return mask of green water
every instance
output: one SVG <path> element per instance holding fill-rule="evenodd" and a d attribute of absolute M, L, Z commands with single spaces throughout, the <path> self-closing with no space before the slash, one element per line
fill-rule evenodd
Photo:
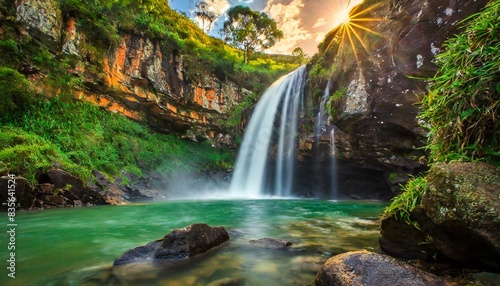
<path fill-rule="evenodd" d="M 16 246 L 16 279 L 7 277 L 6 262 L 8 255 L 6 240 L 7 216 L 3 216 L 0 251 L 1 267 L 0 285 L 206 285 L 222 279 L 235 278 L 244 280 L 247 285 L 302 285 L 312 282 L 321 264 L 332 255 L 352 250 L 364 249 L 378 251 L 379 224 L 377 220 L 386 204 L 373 202 L 339 202 L 312 200 L 222 200 L 218 201 L 172 201 L 159 203 L 49 210 L 17 213 Z M 191 261 L 171 264 L 143 263 L 112 268 L 113 261 L 127 250 L 164 236 L 174 228 L 183 227 L 196 222 L 225 226 L 231 236 L 230 242 L 219 248 Z M 248 240 L 269 237 L 293 241 L 293 246 L 287 250 L 272 250 L 255 248 L 248 244 Z"/>

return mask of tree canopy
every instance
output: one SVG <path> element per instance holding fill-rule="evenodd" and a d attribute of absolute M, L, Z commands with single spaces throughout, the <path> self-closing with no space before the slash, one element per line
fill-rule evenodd
<path fill-rule="evenodd" d="M 278 29 L 275 21 L 269 17 L 266 13 L 255 11 L 248 7 L 239 5 L 232 8 L 227 12 L 228 19 L 224 23 L 222 31 L 226 41 L 244 51 L 244 59 L 245 63 L 248 63 L 250 54 L 255 51 L 267 49 L 275 45 L 277 41 L 283 38 L 283 32 Z"/>

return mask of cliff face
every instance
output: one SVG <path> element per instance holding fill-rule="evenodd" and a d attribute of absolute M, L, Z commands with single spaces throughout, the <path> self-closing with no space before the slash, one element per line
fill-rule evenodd
<path fill-rule="evenodd" d="M 355 22 L 373 31 L 373 33 L 354 27 L 363 40 L 366 51 L 353 35 L 359 60 L 357 63 L 349 41 L 345 38 L 344 51 L 335 56 L 323 51 L 314 59 L 312 64 L 322 64 L 325 69 L 335 66 L 335 71 L 328 78 L 317 85 L 313 85 L 311 89 L 324 90 L 327 80 L 331 81 L 330 95 L 339 90 L 345 90 L 341 99 L 332 101 L 332 109 L 336 110 L 335 115 L 331 120 L 331 124 L 321 136 L 323 145 L 329 145 L 330 130 L 335 129 L 336 156 L 349 165 L 355 164 L 365 169 L 364 173 L 385 173 L 385 179 L 397 189 L 401 178 L 425 168 L 426 154 L 420 148 L 425 144 L 426 132 L 417 118 L 419 97 L 426 91 L 427 84 L 425 78 L 432 77 L 437 70 L 433 60 L 447 38 L 455 34 L 460 26 L 459 22 L 482 8 L 489 1 L 483 0 L 445 0 L 427 1 L 418 1 L 366 1 L 358 11 L 371 7 L 360 18 L 377 19 L 372 22 Z M 302 144 L 303 157 L 313 153 L 306 143 L 313 140 L 305 135 Z M 329 148 L 323 148 L 322 160 L 329 160 Z M 353 175 L 360 174 L 358 169 Z"/>
<path fill-rule="evenodd" d="M 99 72 L 87 64 L 90 60 L 86 46 L 87 42 L 86 35 L 78 30 L 78 21 L 73 18 L 64 19 L 57 2 L 52 0 L 19 0 L 15 2 L 16 19 L 27 34 L 48 46 L 52 53 L 58 56 L 65 54 L 78 59 L 78 63 L 67 71 L 83 79 L 83 87 L 75 91 L 73 95 L 82 100 L 91 102 L 110 111 L 122 114 L 135 120 L 145 121 L 156 129 L 165 132 L 184 132 L 191 128 L 195 129 L 206 137 L 214 137 L 220 130 L 217 121 L 223 119 L 227 110 L 241 98 L 243 91 L 231 82 L 218 80 L 215 76 L 208 74 L 201 75 L 196 81 L 185 76 L 189 68 L 183 61 L 183 56 L 178 50 L 161 47 L 160 42 L 139 34 L 123 33 L 117 46 L 104 53 L 101 59 L 96 59 L 103 64 Z M 31 81 L 38 81 L 44 76 L 31 75 Z"/>

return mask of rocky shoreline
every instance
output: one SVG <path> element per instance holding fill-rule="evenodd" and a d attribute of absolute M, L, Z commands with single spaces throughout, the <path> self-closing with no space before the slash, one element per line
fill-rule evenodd
<path fill-rule="evenodd" d="M 85 183 L 79 178 L 60 168 L 53 168 L 44 173 L 39 175 L 36 183 L 31 183 L 26 178 L 15 176 L 17 209 L 24 210 L 38 210 L 56 208 L 93 206 L 98 205 L 122 205 L 133 202 L 147 202 L 167 199 L 169 195 L 166 190 L 178 187 L 175 179 L 170 176 L 164 175 L 154 172 L 150 172 L 142 176 L 137 176 L 123 171 L 123 175 L 110 179 L 100 171 L 93 171 L 91 179 Z M 176 192 L 180 193 L 190 189 L 198 189 L 210 182 L 213 188 L 228 186 L 231 170 L 225 171 L 213 172 L 209 171 L 195 175 L 189 174 L 184 182 L 184 186 Z M 0 189 L 7 190 L 9 178 L 8 171 L 3 171 L 0 175 Z M 7 193 L 1 192 L 0 197 L 0 210 L 6 210 L 8 199 Z"/>

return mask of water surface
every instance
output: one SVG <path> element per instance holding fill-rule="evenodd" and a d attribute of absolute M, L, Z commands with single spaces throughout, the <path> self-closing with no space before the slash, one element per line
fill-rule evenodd
<path fill-rule="evenodd" d="M 7 278 L 6 271 L 1 271 L 0 285 L 206 285 L 222 279 L 241 279 L 248 285 L 302 285 L 312 282 L 321 264 L 332 255 L 348 251 L 362 249 L 378 251 L 379 224 L 378 218 L 386 204 L 375 202 L 361 202 L 305 200 L 219 200 L 215 201 L 176 201 L 120 206 L 108 206 L 26 212 L 17 213 L 16 268 L 16 279 Z M 172 263 L 145 263 L 117 268 L 112 267 L 113 261 L 127 250 L 164 236 L 174 228 L 183 227 L 197 222 L 224 226 L 230 234 L 230 242 L 190 262 Z M 254 248 L 247 241 L 263 237 L 285 239 L 294 243 L 288 250 L 274 250 Z M 7 247 L 3 242 L 0 251 L 2 269 L 6 269 Z M 7 230 L 2 230 L 3 239 Z"/>

